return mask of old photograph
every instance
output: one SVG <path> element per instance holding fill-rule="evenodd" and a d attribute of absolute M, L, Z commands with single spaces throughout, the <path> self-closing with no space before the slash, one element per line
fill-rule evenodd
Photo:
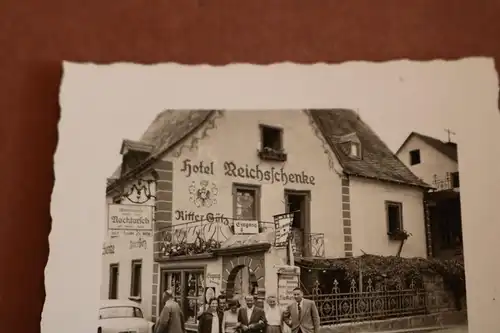
<path fill-rule="evenodd" d="M 233 65 L 227 67 L 123 64 L 101 65 L 65 63 L 60 98 L 59 142 L 54 160 L 55 180 L 51 211 L 53 219 L 46 276 L 47 296 L 42 319 L 42 332 L 68 331 L 110 333 L 277 333 L 416 332 L 465 333 L 491 320 L 495 306 L 495 265 L 485 264 L 494 243 L 494 196 L 487 192 L 493 185 L 494 151 L 485 147 L 495 141 L 495 120 L 498 114 L 498 83 L 492 62 L 474 59 L 455 61 L 367 63 L 304 66 L 285 63 L 271 66 Z"/>
<path fill-rule="evenodd" d="M 279 332 L 290 328 L 295 332 L 318 332 L 320 325 L 367 323 L 372 331 L 389 324 L 405 326 L 397 320 L 423 320 L 427 326 L 456 325 L 464 323 L 465 286 L 461 240 L 459 173 L 455 132 L 444 128 L 437 138 L 426 135 L 426 128 L 408 128 L 408 136 L 394 152 L 389 148 L 382 133 L 376 133 L 354 109 L 321 109 L 313 110 L 168 110 L 160 112 L 139 138 L 124 138 L 115 153 L 121 155 L 122 162 L 107 180 L 106 191 L 106 239 L 103 246 L 100 321 L 101 332 L 146 331 L 159 333 L 188 331 L 214 333 L 211 322 L 219 318 L 221 332 Z M 303 298 L 312 302 L 305 311 L 307 316 L 297 318 L 297 306 Z M 246 318 L 243 309 L 263 309 L 264 317 Z M 167 309 L 180 315 L 178 319 L 161 314 Z M 291 315 L 290 326 L 284 318 Z"/>

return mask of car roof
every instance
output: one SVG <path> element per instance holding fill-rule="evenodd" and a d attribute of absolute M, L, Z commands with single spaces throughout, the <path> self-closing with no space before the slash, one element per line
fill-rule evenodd
<path fill-rule="evenodd" d="M 140 305 L 137 303 L 133 301 L 129 300 L 101 300 L 100 307 L 100 308 L 113 307 L 125 306 L 128 307 L 136 307 L 140 308 Z"/>

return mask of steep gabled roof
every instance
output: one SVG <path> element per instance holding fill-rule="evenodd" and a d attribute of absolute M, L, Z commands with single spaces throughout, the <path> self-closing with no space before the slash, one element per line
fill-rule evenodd
<path fill-rule="evenodd" d="M 424 187 L 429 187 L 406 167 L 395 155 L 372 129 L 361 119 L 357 113 L 352 110 L 344 109 L 331 109 L 329 110 L 310 110 L 311 115 L 319 127 L 327 141 L 336 155 L 345 172 L 350 175 L 357 176 L 398 183 Z M 341 146 L 346 136 L 351 135 L 355 133 L 361 144 L 362 156 L 360 159 L 350 157 Z"/>
<path fill-rule="evenodd" d="M 392 152 L 385 144 L 354 111 L 346 109 L 326 109 L 324 110 L 308 110 L 311 116 L 337 157 L 346 174 L 379 180 L 422 187 L 429 187 L 409 170 Z M 153 147 L 150 157 L 137 168 L 140 169 L 153 162 L 204 124 L 215 111 L 199 110 L 182 111 L 178 110 L 167 110 L 159 114 L 145 132 L 139 142 Z M 346 139 L 351 137 L 361 144 L 362 158 L 353 158 L 348 155 L 343 147 Z M 115 183 L 111 181 L 108 185 L 108 190 Z M 116 178 L 118 170 L 113 174 Z M 129 174 L 133 174 L 136 170 L 132 170 Z"/>
<path fill-rule="evenodd" d="M 453 160 L 453 161 L 458 162 L 457 144 L 452 142 L 444 142 L 438 139 L 425 135 L 416 132 L 412 132 L 403 143 L 400 147 L 396 153 L 397 155 L 402 148 L 412 137 L 416 137 L 420 139 L 436 150 Z"/>

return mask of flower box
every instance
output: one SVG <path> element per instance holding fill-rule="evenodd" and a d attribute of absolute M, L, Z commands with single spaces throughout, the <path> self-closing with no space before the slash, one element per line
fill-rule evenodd
<path fill-rule="evenodd" d="M 265 160 L 284 162 L 287 160 L 287 155 L 284 151 L 276 150 L 269 148 L 265 148 L 257 152 L 260 159 Z"/>

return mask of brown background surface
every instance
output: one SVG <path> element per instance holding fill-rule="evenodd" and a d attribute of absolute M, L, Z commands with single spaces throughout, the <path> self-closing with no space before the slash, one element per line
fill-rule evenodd
<path fill-rule="evenodd" d="M 498 41 L 500 1 L 423 0 L 415 1 L 379 1 L 235 0 L 84 0 L 0 0 L 0 101 L 1 111 L 0 144 L 3 160 L 0 166 L 2 181 L 0 209 L 2 235 L 0 257 L 3 266 L 0 270 L 0 332 L 38 332 L 44 300 L 44 271 L 49 251 L 47 235 L 50 231 L 50 199 L 53 183 L 53 155 L 57 142 L 57 124 L 59 115 L 58 96 L 62 60 L 107 63 L 117 61 L 149 63 L 172 61 L 186 64 L 269 63 L 288 61 L 304 63 L 362 60 L 382 61 L 401 58 L 420 60 L 439 58 L 454 59 L 466 56 L 494 56 L 500 60 L 500 45 Z"/>

